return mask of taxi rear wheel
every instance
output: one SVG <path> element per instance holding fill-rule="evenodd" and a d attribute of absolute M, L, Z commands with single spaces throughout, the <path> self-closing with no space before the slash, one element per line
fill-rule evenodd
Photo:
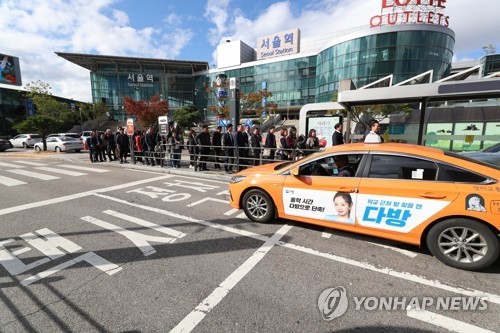
<path fill-rule="evenodd" d="M 483 269 L 493 264 L 498 258 L 500 252 L 499 237 L 486 226 L 478 222 L 466 219 L 461 219 L 457 218 L 444 221 L 437 223 L 429 232 L 427 236 L 427 245 L 432 255 L 447 265 L 460 269 L 471 270 L 478 270 Z"/>
<path fill-rule="evenodd" d="M 266 223 L 270 221 L 274 216 L 274 204 L 272 200 L 267 193 L 261 190 L 255 189 L 247 192 L 244 196 L 242 201 L 243 209 L 247 217 L 253 221 L 262 223 Z"/>

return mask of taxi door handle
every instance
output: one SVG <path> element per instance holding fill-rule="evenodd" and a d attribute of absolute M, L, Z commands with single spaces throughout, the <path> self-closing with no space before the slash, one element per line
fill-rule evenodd
<path fill-rule="evenodd" d="M 443 199 L 447 197 L 445 196 L 447 195 L 434 193 L 428 192 L 424 193 L 419 193 L 418 196 L 426 198 L 437 199 Z"/>
<path fill-rule="evenodd" d="M 357 193 L 357 188 L 338 187 L 336 188 L 332 188 L 332 191 L 340 192 L 353 193 Z"/>

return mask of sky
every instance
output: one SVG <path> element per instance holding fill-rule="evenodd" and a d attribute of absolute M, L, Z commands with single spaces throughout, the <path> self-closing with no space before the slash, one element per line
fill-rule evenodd
<path fill-rule="evenodd" d="M 23 85 L 40 80 L 49 84 L 54 95 L 91 103 L 90 72 L 58 56 L 53 52 L 61 52 L 183 60 L 206 61 L 211 65 L 215 63 L 215 51 L 218 44 L 228 39 L 241 40 L 254 48 L 258 37 L 296 28 L 300 28 L 302 37 L 314 36 L 359 27 L 368 27 L 371 16 L 380 14 L 382 0 L 302 0 L 278 1 L 250 0 L 36 0 L 0 0 L 0 53 L 19 57 Z M 445 0 L 445 15 L 451 16 L 449 27 L 457 34 L 453 61 L 477 60 L 485 54 L 483 46 L 492 44 L 500 54 L 500 21 L 497 16 L 500 11 L 500 0 Z"/>

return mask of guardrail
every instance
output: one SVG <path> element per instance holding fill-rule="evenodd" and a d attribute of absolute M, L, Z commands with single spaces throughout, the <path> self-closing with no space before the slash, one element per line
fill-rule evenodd
<path fill-rule="evenodd" d="M 242 146 L 226 146 L 200 145 L 192 146 L 194 152 L 191 153 L 186 146 L 182 149 L 178 150 L 174 150 L 172 145 L 168 144 L 161 144 L 153 151 L 147 151 L 139 152 L 135 150 L 133 155 L 132 162 L 173 168 L 188 167 L 192 168 L 196 171 L 203 171 L 208 169 L 207 164 L 212 164 L 213 168 L 227 171 L 228 172 L 236 172 L 248 167 L 271 163 L 287 161 L 295 161 L 317 151 L 316 149 L 278 148 L 273 148 Z"/>

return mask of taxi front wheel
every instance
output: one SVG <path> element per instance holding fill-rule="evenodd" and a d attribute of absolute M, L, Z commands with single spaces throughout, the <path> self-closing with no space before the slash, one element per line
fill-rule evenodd
<path fill-rule="evenodd" d="M 274 204 L 271 198 L 262 190 L 255 189 L 247 192 L 244 196 L 242 202 L 243 209 L 247 217 L 253 221 L 262 223 L 266 223 L 270 221 L 274 216 Z"/>
<path fill-rule="evenodd" d="M 429 232 L 427 236 L 427 245 L 432 255 L 447 265 L 453 267 L 472 271 L 483 269 L 493 264 L 498 258 L 500 252 L 499 237 L 486 226 L 478 222 L 466 219 L 457 218 L 444 221 L 437 223 Z"/>

